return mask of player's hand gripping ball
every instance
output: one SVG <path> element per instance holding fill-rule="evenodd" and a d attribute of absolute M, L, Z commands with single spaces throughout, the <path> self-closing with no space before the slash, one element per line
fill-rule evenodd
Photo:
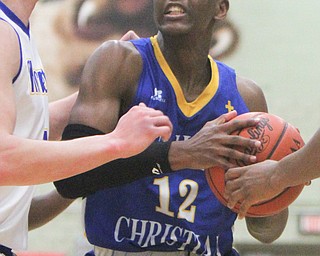
<path fill-rule="evenodd" d="M 305 144 L 298 130 L 292 125 L 276 115 L 262 112 L 250 112 L 237 116 L 235 119 L 241 120 L 253 117 L 261 119 L 260 121 L 256 126 L 242 129 L 233 133 L 247 138 L 259 140 L 261 142 L 261 146 L 258 150 L 249 148 L 245 150 L 257 157 L 257 163 L 268 159 L 275 160 L 279 160 L 288 155 L 300 149 Z M 259 202 L 249 208 L 246 216 L 251 217 L 259 217 L 270 216 L 279 213 L 290 205 L 299 195 L 302 192 L 304 185 L 298 185 L 296 186 L 287 188 L 275 197 L 271 199 Z M 219 167 L 213 167 L 205 170 L 206 178 L 211 189 L 219 201 L 227 207 L 227 201 L 223 195 L 225 188 L 225 179 L 224 181 L 225 170 Z M 238 213 L 240 205 L 238 202 L 232 210 Z M 237 165 L 244 166 L 243 162 L 237 162 Z"/>

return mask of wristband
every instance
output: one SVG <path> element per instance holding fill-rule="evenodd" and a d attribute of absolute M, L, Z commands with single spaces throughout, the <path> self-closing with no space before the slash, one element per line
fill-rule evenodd
<path fill-rule="evenodd" d="M 146 150 L 139 154 L 130 158 L 114 160 L 89 171 L 69 178 L 54 182 L 54 184 L 58 191 L 63 197 L 70 198 L 84 197 L 101 189 L 110 188 L 117 186 L 123 185 L 148 176 L 157 175 L 170 172 L 172 171 L 168 160 L 168 153 L 170 148 L 171 142 L 153 142 Z M 97 135 L 103 135 L 103 132 L 94 128 L 88 126 L 77 124 L 70 124 L 65 129 L 62 136 L 63 141 L 82 137 Z"/>

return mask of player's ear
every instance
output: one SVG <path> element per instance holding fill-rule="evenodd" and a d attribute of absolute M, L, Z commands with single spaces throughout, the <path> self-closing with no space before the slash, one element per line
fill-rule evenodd
<path fill-rule="evenodd" d="M 218 3 L 218 9 L 217 13 L 215 17 L 216 20 L 223 20 L 226 16 L 229 9 L 229 0 L 219 0 Z"/>

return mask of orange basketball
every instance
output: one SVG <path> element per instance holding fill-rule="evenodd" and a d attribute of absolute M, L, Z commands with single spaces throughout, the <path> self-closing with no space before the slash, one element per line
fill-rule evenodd
<path fill-rule="evenodd" d="M 237 116 L 235 119 L 241 120 L 256 117 L 260 118 L 260 122 L 254 127 L 246 128 L 234 133 L 241 136 L 261 141 L 261 147 L 257 150 L 253 150 L 249 148 L 245 150 L 246 152 L 256 156 L 258 162 L 268 159 L 279 160 L 288 155 L 300 149 L 305 144 L 298 130 L 292 125 L 276 115 L 262 112 L 250 112 Z M 250 207 L 247 213 L 247 217 L 258 217 L 269 216 L 280 212 L 289 206 L 299 195 L 302 192 L 304 185 L 300 185 L 286 188 L 283 192 L 270 200 L 262 201 Z M 227 202 L 223 195 L 225 188 L 225 182 L 224 178 L 225 170 L 219 167 L 213 167 L 205 170 L 206 178 L 211 189 L 215 195 L 222 204 L 227 205 Z M 240 204 L 238 202 L 233 210 L 238 213 Z M 237 162 L 238 166 L 244 166 L 243 162 Z"/>

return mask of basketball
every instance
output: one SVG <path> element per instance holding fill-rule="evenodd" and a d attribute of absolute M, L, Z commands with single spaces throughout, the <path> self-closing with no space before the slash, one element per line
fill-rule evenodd
<path fill-rule="evenodd" d="M 279 160 L 288 155 L 300 149 L 305 144 L 298 130 L 292 125 L 276 115 L 262 112 L 250 112 L 238 116 L 232 120 L 239 120 L 251 118 L 260 118 L 259 123 L 254 127 L 245 128 L 233 133 L 244 137 L 259 140 L 262 146 L 258 149 L 247 148 L 244 152 L 257 156 L 257 163 L 268 159 L 275 160 Z M 279 213 L 290 205 L 299 195 L 302 192 L 304 185 L 297 185 L 299 186 L 289 187 L 275 197 L 268 200 L 259 202 L 249 208 L 246 216 L 251 217 L 261 217 L 270 216 Z M 207 181 L 211 189 L 219 201 L 226 206 L 227 202 L 223 195 L 225 188 L 225 179 L 224 181 L 225 170 L 219 167 L 213 167 L 205 170 L 205 173 Z M 238 212 L 240 207 L 238 202 L 232 211 Z M 236 165 L 243 166 L 245 164 L 240 161 Z"/>

